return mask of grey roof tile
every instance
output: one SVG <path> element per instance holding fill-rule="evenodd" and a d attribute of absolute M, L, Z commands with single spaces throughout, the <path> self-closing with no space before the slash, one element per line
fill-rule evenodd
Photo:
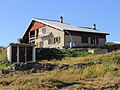
<path fill-rule="evenodd" d="M 39 22 L 40 22 L 47 25 L 57 28 L 61 30 L 77 31 L 84 32 L 97 33 L 105 34 L 109 35 L 109 33 L 100 31 L 99 30 L 95 30 L 91 28 L 79 27 L 65 23 L 61 23 L 58 21 L 51 20 L 39 19 L 31 19 L 36 21 Z"/>

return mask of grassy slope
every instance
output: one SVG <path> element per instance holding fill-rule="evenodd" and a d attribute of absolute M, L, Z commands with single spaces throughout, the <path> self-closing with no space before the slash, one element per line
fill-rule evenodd
<path fill-rule="evenodd" d="M 63 84 L 64 83 L 70 84 L 73 83 L 80 83 L 81 85 L 74 88 L 79 89 L 84 87 L 89 88 L 93 88 L 95 89 L 104 87 L 111 86 L 119 85 L 120 83 L 120 52 L 116 51 L 117 52 L 113 52 L 101 55 L 93 55 L 85 57 L 69 58 L 59 61 L 43 61 L 39 63 L 52 63 L 61 65 L 64 64 L 72 65 L 77 64 L 84 63 L 92 61 L 99 61 L 103 64 L 99 64 L 79 69 L 58 70 L 48 71 L 40 73 L 25 74 L 24 72 L 17 71 L 6 75 L 0 76 L 0 86 L 3 90 L 6 89 L 12 90 L 15 89 L 27 89 L 31 90 L 33 89 L 35 90 L 40 89 L 40 90 L 44 88 L 45 89 L 59 89 L 55 86 L 59 86 Z"/>

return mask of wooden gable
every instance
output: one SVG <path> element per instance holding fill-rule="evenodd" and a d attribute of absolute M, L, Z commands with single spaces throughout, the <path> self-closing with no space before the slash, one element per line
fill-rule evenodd
<path fill-rule="evenodd" d="M 38 29 L 45 26 L 44 24 L 38 22 L 34 22 L 33 25 L 30 30 L 31 31 Z"/>

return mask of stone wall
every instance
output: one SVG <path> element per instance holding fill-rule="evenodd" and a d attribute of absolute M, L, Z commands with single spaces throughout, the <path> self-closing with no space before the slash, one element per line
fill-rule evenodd
<path fill-rule="evenodd" d="M 91 49 L 87 51 L 90 52 L 94 54 L 103 54 L 107 53 L 107 49 Z"/>

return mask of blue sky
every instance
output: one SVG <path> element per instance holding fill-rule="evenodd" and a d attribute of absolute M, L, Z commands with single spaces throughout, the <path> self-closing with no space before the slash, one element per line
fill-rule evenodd
<path fill-rule="evenodd" d="M 120 11 L 120 0 L 0 0 L 0 42 L 0 46 L 5 46 L 12 42 L 17 42 L 17 39 L 23 36 L 23 34 L 25 31 L 29 23 L 32 18 L 37 18 L 55 20 L 59 20 L 59 17 L 62 15 L 64 18 L 64 22 L 69 23 L 73 25 L 84 27 L 92 27 L 92 24 L 97 24 L 97 29 L 101 30 L 102 31 L 110 33 L 109 37 L 108 35 L 107 37 L 107 41 L 120 41 L 119 37 L 120 35 Z"/>

